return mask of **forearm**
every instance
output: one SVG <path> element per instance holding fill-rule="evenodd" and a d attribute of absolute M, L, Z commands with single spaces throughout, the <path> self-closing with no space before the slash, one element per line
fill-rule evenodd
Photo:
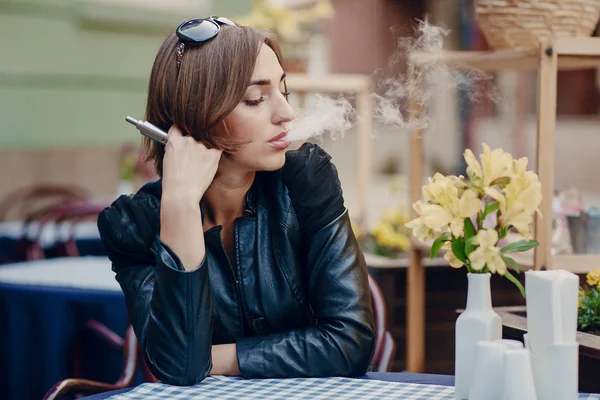
<path fill-rule="evenodd" d="M 241 376 L 237 356 L 236 344 L 224 344 L 222 345 L 216 345 L 212 346 L 212 368 L 210 372 L 211 375 Z"/>
<path fill-rule="evenodd" d="M 178 256 L 185 271 L 192 271 L 199 268 L 205 256 L 205 247 L 201 213 L 198 202 L 170 194 L 163 193 L 161 201 L 160 222 L 160 240 L 165 244 Z"/>
<path fill-rule="evenodd" d="M 301 329 L 259 337 L 250 337 L 238 339 L 237 346 L 239 369 L 245 378 L 279 378 L 345 376 L 360 376 L 366 373 L 372 353 L 373 345 L 373 336 L 367 325 L 355 324 L 350 324 L 338 321 L 329 324 Z"/>

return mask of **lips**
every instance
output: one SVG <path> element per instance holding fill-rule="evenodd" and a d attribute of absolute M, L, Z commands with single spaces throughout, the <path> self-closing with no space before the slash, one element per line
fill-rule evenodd
<path fill-rule="evenodd" d="M 286 132 L 282 132 L 275 136 L 271 139 L 268 141 L 271 142 L 278 141 L 283 138 L 287 135 L 287 130 Z"/>
<path fill-rule="evenodd" d="M 285 149 L 289 146 L 289 142 L 285 139 L 287 132 L 283 132 L 273 137 L 270 141 L 269 139 L 269 144 L 274 147 L 278 149 Z"/>

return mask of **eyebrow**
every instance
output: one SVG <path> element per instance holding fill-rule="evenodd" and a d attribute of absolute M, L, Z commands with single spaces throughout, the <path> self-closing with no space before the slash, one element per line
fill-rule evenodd
<path fill-rule="evenodd" d="M 263 79 L 259 80 L 253 81 L 248 85 L 251 86 L 255 85 L 262 86 L 266 86 L 271 85 L 271 80 L 269 79 Z M 284 80 L 286 76 L 286 73 L 284 72 L 281 77 L 280 80 L 280 82 Z"/>

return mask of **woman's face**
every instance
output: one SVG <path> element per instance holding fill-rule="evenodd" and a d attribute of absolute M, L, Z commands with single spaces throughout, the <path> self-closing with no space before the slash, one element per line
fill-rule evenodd
<path fill-rule="evenodd" d="M 246 142 L 231 158 L 242 167 L 254 171 L 273 171 L 281 168 L 285 161 L 285 150 L 289 144 L 286 138 L 289 123 L 294 119 L 295 113 L 288 103 L 283 84 L 284 72 L 273 50 L 267 44 L 262 44 L 258 56 L 251 82 L 247 89 L 243 99 L 231 113 L 225 119 L 229 131 L 235 140 L 240 140 Z"/>

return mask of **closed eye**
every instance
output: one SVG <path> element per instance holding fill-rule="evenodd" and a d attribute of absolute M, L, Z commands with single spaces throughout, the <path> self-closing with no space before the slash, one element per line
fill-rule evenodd
<path fill-rule="evenodd" d="M 253 100 L 245 100 L 244 103 L 249 106 L 256 106 L 258 105 L 265 100 L 263 96 L 262 95 L 259 99 Z"/>

